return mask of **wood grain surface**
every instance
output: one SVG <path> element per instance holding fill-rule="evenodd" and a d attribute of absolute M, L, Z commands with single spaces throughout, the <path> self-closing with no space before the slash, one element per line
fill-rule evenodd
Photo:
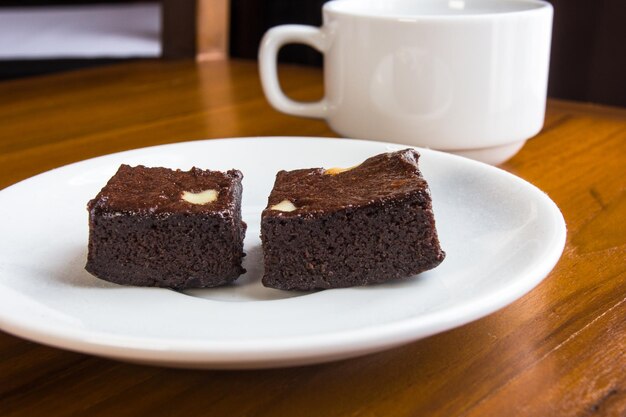
<path fill-rule="evenodd" d="M 0 416 L 8 416 L 321 416 L 626 416 L 626 110 L 550 101 L 544 130 L 502 167 L 542 188 L 562 209 L 568 228 L 567 244 L 561 260 L 546 280 L 523 298 L 500 311 L 476 322 L 390 351 L 351 360 L 306 367 L 258 371 L 213 371 L 179 370 L 127 364 L 46 347 L 0 332 Z M 323 122 L 286 116 L 271 109 L 262 95 L 254 62 L 233 61 L 196 64 L 189 62 L 143 62 L 0 84 L 0 188 L 55 167 L 103 154 L 150 145 L 218 137 L 280 135 L 335 136 Z M 297 99 L 315 99 L 323 93 L 320 70 L 285 66 L 280 69 L 283 87 Z"/>

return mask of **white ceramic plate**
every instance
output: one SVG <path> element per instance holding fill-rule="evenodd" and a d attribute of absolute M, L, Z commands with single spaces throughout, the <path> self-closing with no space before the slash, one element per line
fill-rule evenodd
<path fill-rule="evenodd" d="M 290 137 L 200 141 L 141 149 L 92 159 L 47 172 L 0 191 L 0 328 L 17 336 L 66 349 L 129 361 L 185 367 L 226 368 L 263 368 L 322 362 L 355 356 L 390 348 L 468 323 L 509 304 L 536 286 L 551 271 L 563 250 L 566 232 L 563 217 L 555 204 L 536 187 L 502 170 L 474 161 L 435 151 L 421 150 L 420 166 L 431 187 L 438 230 L 447 258 L 437 269 L 406 280 L 385 285 L 304 293 L 285 292 L 261 287 L 260 278 L 262 271 L 259 232 L 260 213 L 266 202 L 277 170 L 310 167 L 352 166 L 375 154 L 405 148 L 401 145 L 343 139 L 294 138 Z M 194 166 L 223 170 L 235 167 L 245 172 L 243 214 L 247 226 L 245 267 L 249 270 L 231 287 L 178 292 L 166 289 L 124 287 L 99 280 L 84 271 L 88 233 L 86 205 L 122 163 L 187 169 Z"/>

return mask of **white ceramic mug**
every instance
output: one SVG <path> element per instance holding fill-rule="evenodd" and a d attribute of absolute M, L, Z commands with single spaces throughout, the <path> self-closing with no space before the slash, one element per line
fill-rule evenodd
<path fill-rule="evenodd" d="M 539 0 L 337 0 L 326 3 L 323 8 L 324 25 L 320 28 L 298 25 L 285 25 L 270 29 L 264 36 L 259 53 L 260 74 L 265 95 L 275 108 L 288 114 L 325 119 L 333 130 L 346 137 L 382 140 L 449 151 L 495 164 L 510 158 L 522 147 L 526 140 L 539 132 L 544 122 L 553 9 L 550 4 Z M 287 43 L 302 43 L 312 46 L 324 54 L 325 97 L 319 102 L 307 103 L 291 100 L 281 91 L 276 70 L 277 51 Z"/>

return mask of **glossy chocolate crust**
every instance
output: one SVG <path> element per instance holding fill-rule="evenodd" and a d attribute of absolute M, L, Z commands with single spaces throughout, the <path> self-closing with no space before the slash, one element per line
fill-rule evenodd
<path fill-rule="evenodd" d="M 242 173 L 236 170 L 225 172 L 209 171 L 193 168 L 189 171 L 123 165 L 96 197 L 88 203 L 89 219 L 89 249 L 86 270 L 104 280 L 126 285 L 168 287 L 176 289 L 210 287 L 230 283 L 245 271 L 241 266 L 243 255 L 243 242 L 246 226 L 241 217 Z M 203 205 L 192 204 L 182 199 L 183 190 L 196 193 L 213 188 L 219 192 L 217 200 Z"/>
<path fill-rule="evenodd" d="M 435 267 L 443 261 L 445 253 L 441 250 L 436 230 L 429 189 L 418 168 L 419 153 L 411 149 L 374 156 L 353 169 L 331 176 L 322 168 L 279 172 L 266 209 L 262 213 L 261 236 L 263 246 L 265 271 L 262 284 L 269 287 L 290 290 L 304 290 L 358 286 L 386 282 L 393 279 L 406 278 Z M 297 209 L 289 212 L 274 210 L 270 207 L 285 200 L 292 202 Z"/>

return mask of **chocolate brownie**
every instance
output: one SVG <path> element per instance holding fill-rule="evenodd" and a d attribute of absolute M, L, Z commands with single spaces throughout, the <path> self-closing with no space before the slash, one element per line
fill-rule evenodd
<path fill-rule="evenodd" d="M 261 235 L 264 254 L 264 274 L 262 282 L 267 287 L 290 290 L 308 290 L 368 285 L 411 276 L 438 266 L 445 257 L 438 240 L 428 184 L 418 169 L 418 151 L 407 149 L 401 151 L 378 155 L 368 159 L 358 166 L 346 169 L 305 169 L 278 172 L 266 209 L 262 212 Z"/>
<path fill-rule="evenodd" d="M 210 171 L 193 168 L 189 171 L 122 165 L 96 197 L 88 203 L 89 219 L 89 249 L 86 270 L 102 279 L 124 285 L 167 287 L 176 289 L 210 287 L 229 283 L 246 271 L 242 268 L 243 242 L 246 226 L 241 217 L 242 173 L 236 170 L 226 172 Z"/>

